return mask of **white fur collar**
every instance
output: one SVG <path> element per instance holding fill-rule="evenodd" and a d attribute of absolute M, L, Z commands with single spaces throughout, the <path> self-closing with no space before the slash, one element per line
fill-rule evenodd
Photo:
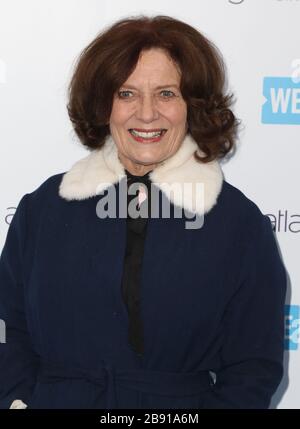
<path fill-rule="evenodd" d="M 203 154 L 194 140 L 188 133 L 182 144 L 176 153 L 158 166 L 149 174 L 150 181 L 157 186 L 167 197 L 173 204 L 200 215 L 206 213 L 216 204 L 218 196 L 221 190 L 223 179 L 222 171 L 218 161 L 214 161 L 207 163 L 199 163 L 194 159 L 193 154 L 197 149 L 199 154 Z M 103 190 L 116 183 L 126 176 L 125 170 L 118 157 L 117 148 L 111 136 L 108 136 L 104 145 L 100 149 L 94 150 L 87 156 L 75 163 L 68 172 L 64 175 L 59 188 L 59 195 L 66 200 L 83 200 L 101 194 Z M 186 183 L 193 184 L 189 192 L 184 192 L 183 197 L 174 192 L 169 191 L 174 183 L 178 184 L 182 186 Z M 199 183 L 203 184 L 203 194 L 198 192 L 196 185 Z M 202 199 L 202 203 L 198 204 L 200 199 Z"/>

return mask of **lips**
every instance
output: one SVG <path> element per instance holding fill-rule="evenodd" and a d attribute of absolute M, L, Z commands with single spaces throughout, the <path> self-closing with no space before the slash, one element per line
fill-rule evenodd
<path fill-rule="evenodd" d="M 137 141 L 141 143 L 145 143 L 156 142 L 160 141 L 164 135 L 167 131 L 167 129 L 159 128 L 153 129 L 149 129 L 131 128 L 133 129 L 128 129 L 129 132 L 135 141 Z"/>
<path fill-rule="evenodd" d="M 128 130 L 132 136 L 147 139 L 155 138 L 163 136 L 166 132 L 167 130 L 162 128 L 150 129 L 143 129 L 137 128 L 133 128 Z"/>
<path fill-rule="evenodd" d="M 138 132 L 154 132 L 167 131 L 167 130 L 163 128 L 149 129 L 148 129 L 133 128 L 129 129 L 129 131 L 134 130 L 136 130 Z"/>

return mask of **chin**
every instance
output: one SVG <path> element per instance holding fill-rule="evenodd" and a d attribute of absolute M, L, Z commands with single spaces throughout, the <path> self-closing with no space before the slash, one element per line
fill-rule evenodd
<path fill-rule="evenodd" d="M 133 161 L 137 164 L 148 166 L 147 165 L 157 164 L 161 162 L 160 160 L 152 159 L 146 158 L 148 159 L 136 159 Z"/>
<path fill-rule="evenodd" d="M 153 152 L 152 154 L 148 153 L 149 154 L 134 154 L 137 156 L 133 156 L 132 159 L 135 162 L 139 164 L 149 165 L 155 163 L 157 163 L 161 161 L 161 157 L 157 156 L 153 156 Z"/>

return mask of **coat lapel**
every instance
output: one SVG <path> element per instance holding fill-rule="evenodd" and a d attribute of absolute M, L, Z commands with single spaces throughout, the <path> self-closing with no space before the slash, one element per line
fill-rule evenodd
<path fill-rule="evenodd" d="M 195 141 L 190 135 L 186 135 L 182 144 L 175 154 L 163 162 L 150 173 L 149 177 L 152 183 L 157 186 L 174 205 L 199 215 L 205 214 L 215 205 L 223 184 L 223 175 L 218 160 L 207 163 L 200 163 L 196 161 L 193 155 L 196 150 L 202 154 Z M 87 156 L 75 163 L 68 172 L 64 174 L 59 187 L 59 195 L 66 200 L 84 200 L 100 194 L 110 186 L 119 183 L 126 175 L 125 170 L 118 157 L 117 148 L 111 136 L 108 136 L 104 144 L 100 149 L 94 150 Z"/>

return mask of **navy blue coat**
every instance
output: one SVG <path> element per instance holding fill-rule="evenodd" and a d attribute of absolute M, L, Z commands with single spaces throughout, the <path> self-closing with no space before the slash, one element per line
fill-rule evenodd
<path fill-rule="evenodd" d="M 224 179 L 216 162 L 201 166 L 190 156 L 195 148 L 191 139 L 186 138 L 180 152 L 151 174 L 153 183 L 157 179 L 160 198 L 169 200 L 173 210 L 178 202 L 174 196 L 169 198 L 161 180 L 199 180 L 206 185 L 204 206 L 193 213 L 205 215 L 202 228 L 185 229 L 185 218 L 149 218 L 141 277 L 141 307 L 144 331 L 145 353 L 141 358 L 128 346 L 128 315 L 121 293 L 121 280 L 126 239 L 126 219 L 121 217 L 101 219 L 96 214 L 96 205 L 110 188 L 119 191 L 122 180 L 115 179 L 118 172 L 123 178 L 124 172 L 110 145 L 110 152 L 100 149 L 74 165 L 69 172 L 53 175 L 32 192 L 22 196 L 10 225 L 0 261 L 0 318 L 6 322 L 6 343 L 0 344 L 0 407 L 8 409 L 14 400 L 20 399 L 30 408 L 179 408 L 266 408 L 282 377 L 284 301 L 286 288 L 286 273 L 280 258 L 270 221 L 251 200 Z M 190 201 L 199 194 L 191 193 L 184 200 L 182 207 L 188 207 Z"/>

